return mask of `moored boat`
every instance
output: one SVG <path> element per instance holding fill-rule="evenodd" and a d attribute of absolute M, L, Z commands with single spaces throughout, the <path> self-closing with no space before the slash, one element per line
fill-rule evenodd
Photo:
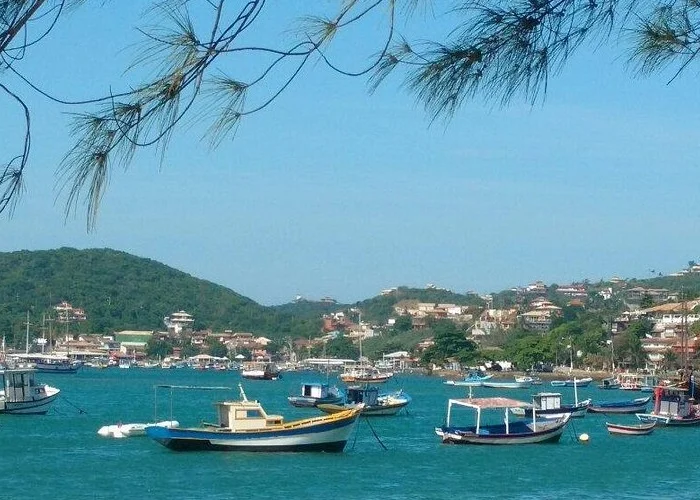
<path fill-rule="evenodd" d="M 36 370 L 32 368 L 22 368 L 20 369 L 9 369 L 0 371 L 3 389 L 0 393 L 0 413 L 13 414 L 45 414 L 60 392 L 57 388 L 42 384 L 38 384 L 35 379 Z"/>
<path fill-rule="evenodd" d="M 533 444 L 558 442 L 570 418 L 568 414 L 558 419 L 538 422 L 536 415 L 532 413 L 532 421 L 528 422 L 521 420 L 510 423 L 509 416 L 510 410 L 516 408 L 526 408 L 532 406 L 527 403 L 507 398 L 471 398 L 467 399 L 450 399 L 448 403 L 446 424 L 435 429 L 436 434 L 442 439 L 443 443 L 460 444 L 479 444 L 500 445 Z M 454 406 L 461 406 L 476 411 L 475 425 L 465 427 L 451 426 L 452 411 Z M 502 423 L 482 425 L 482 414 L 483 410 L 501 410 L 505 413 Z"/>
<path fill-rule="evenodd" d="M 411 397 L 401 390 L 389 393 L 380 393 L 377 387 L 364 387 L 356 386 L 348 388 L 345 402 L 338 404 L 318 404 L 317 408 L 326 413 L 334 414 L 352 408 L 361 407 L 361 411 L 364 416 L 388 416 L 397 414 L 400 410 L 408 405 L 411 401 Z"/>
<path fill-rule="evenodd" d="M 300 395 L 289 396 L 288 400 L 290 404 L 296 407 L 314 407 L 320 404 L 336 404 L 342 402 L 343 396 L 338 388 L 329 386 L 328 383 L 302 383 Z"/>
<path fill-rule="evenodd" d="M 372 366 L 366 365 L 355 365 L 347 368 L 339 377 L 344 383 L 368 383 L 372 384 L 383 383 L 393 377 L 393 372 L 383 372 Z"/>
<path fill-rule="evenodd" d="M 468 373 L 468 375 L 461 380 L 450 380 L 443 382 L 447 385 L 459 386 L 472 387 L 477 387 L 481 386 L 484 381 L 491 379 L 494 375 L 485 375 L 480 372 L 473 371 Z"/>
<path fill-rule="evenodd" d="M 649 413 L 637 413 L 636 415 L 640 421 L 645 422 L 655 421 L 658 425 L 675 426 L 695 426 L 700 425 L 700 406 L 695 404 L 695 400 L 694 395 L 695 389 L 694 385 L 688 386 L 684 384 L 671 386 L 657 387 L 654 390 L 654 409 Z"/>
<path fill-rule="evenodd" d="M 629 425 L 625 425 L 606 422 L 606 428 L 610 434 L 623 435 L 647 435 L 653 432 L 656 425 L 656 421 L 651 421 L 651 422 Z"/>
<path fill-rule="evenodd" d="M 550 382 L 551 386 L 556 387 L 587 387 L 594 380 L 590 377 L 585 377 L 580 379 L 576 378 L 563 380 L 554 380 Z"/>
<path fill-rule="evenodd" d="M 646 406 L 651 399 L 651 395 L 646 397 L 629 400 L 625 400 L 593 403 L 588 407 L 588 411 L 594 413 L 624 414 L 628 414 L 642 412 L 646 411 Z"/>
<path fill-rule="evenodd" d="M 280 376 L 279 369 L 274 363 L 268 362 L 246 362 L 243 366 L 240 372 L 242 378 L 256 380 L 277 380 Z"/>
<path fill-rule="evenodd" d="M 584 417 L 591 402 L 590 398 L 580 402 L 578 400 L 573 404 L 561 404 L 561 393 L 553 393 L 541 392 L 533 395 L 532 400 L 533 402 L 531 406 L 527 408 L 522 407 L 510 409 L 512 413 L 521 417 L 526 417 L 531 416 L 533 410 L 537 417 L 550 419 L 553 418 L 560 418 L 567 414 L 574 418 Z"/>
<path fill-rule="evenodd" d="M 80 361 L 74 360 L 65 355 L 51 354 L 31 353 L 29 354 L 13 354 L 12 359 L 20 363 L 29 365 L 41 373 L 68 374 L 76 374 L 83 364 Z"/>
<path fill-rule="evenodd" d="M 621 384 L 619 380 L 615 377 L 609 377 L 602 379 L 600 384 L 598 384 L 598 388 L 605 390 L 619 389 Z"/>
<path fill-rule="evenodd" d="M 297 451 L 313 451 L 342 452 L 362 410 L 360 406 L 334 414 L 286 422 L 282 416 L 267 414 L 260 403 L 255 400 L 248 400 L 242 387 L 239 383 L 240 400 L 216 402 L 218 420 L 214 423 L 202 423 L 201 427 L 177 428 L 169 428 L 158 426 L 146 426 L 146 435 L 164 446 L 176 451 L 211 450 L 228 451 L 284 452 Z"/>
<path fill-rule="evenodd" d="M 482 386 L 487 388 L 508 389 L 525 389 L 529 388 L 532 384 L 530 380 L 524 381 L 518 381 L 514 380 L 510 381 L 504 380 L 487 380 L 482 383 Z"/>

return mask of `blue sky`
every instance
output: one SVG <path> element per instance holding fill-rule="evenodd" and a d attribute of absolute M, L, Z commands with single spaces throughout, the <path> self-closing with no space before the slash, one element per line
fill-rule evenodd
<path fill-rule="evenodd" d="M 361 301 L 395 285 L 425 286 L 428 282 L 457 291 L 493 292 L 538 280 L 563 284 L 578 280 L 651 276 L 650 269 L 669 274 L 698 259 L 700 209 L 695 181 L 700 133 L 695 67 L 668 86 L 668 74 L 639 80 L 624 66 L 623 50 L 579 53 L 550 84 L 545 103 L 532 106 L 517 98 L 507 109 L 483 103 L 469 103 L 449 122 L 433 123 L 397 79 L 391 79 L 370 96 L 365 79 L 342 77 L 315 63 L 269 108 L 243 122 L 235 138 L 212 150 L 201 139 L 205 128 L 192 121 L 176 133 L 162 165 L 154 151 L 140 151 L 127 171 L 113 171 L 95 232 L 86 233 L 84 209 L 64 222 L 63 197 L 57 197 L 55 170 L 70 141 L 66 108 L 46 101 L 3 74 L 32 106 L 33 146 L 25 193 L 12 218 L 0 217 L 0 251 L 60 248 L 112 248 L 162 262 L 197 277 L 221 284 L 266 305 L 288 302 L 297 294 L 313 299 L 329 295 L 343 302 Z M 56 95 L 77 99 L 124 87 L 131 79 L 122 72 L 133 58 L 129 46 L 138 38 L 134 28 L 142 15 L 136 2 L 90 2 L 63 19 L 49 38 L 30 52 L 17 68 Z M 268 3 L 261 36 L 282 37 L 306 3 Z M 366 60 L 362 51 L 382 42 L 373 20 L 356 34 L 361 44 L 337 42 L 343 61 L 357 68 Z M 1 153 L 4 159 L 21 123 L 7 100 L 0 98 L 0 108 L 12 118 L 0 121 Z M 439 18 L 404 28 L 425 38 L 445 30 L 449 24 Z"/>

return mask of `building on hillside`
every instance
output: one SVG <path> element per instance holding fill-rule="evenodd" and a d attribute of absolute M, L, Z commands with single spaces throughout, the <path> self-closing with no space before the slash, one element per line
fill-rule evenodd
<path fill-rule="evenodd" d="M 531 294 L 547 294 L 547 288 L 545 284 L 541 281 L 537 281 L 525 287 L 525 292 Z"/>
<path fill-rule="evenodd" d="M 183 310 L 173 313 L 169 316 L 166 316 L 163 321 L 168 331 L 175 334 L 179 334 L 185 331 L 192 331 L 194 324 L 194 317 Z"/>
<path fill-rule="evenodd" d="M 553 319 L 561 314 L 561 309 L 555 306 L 547 306 L 547 307 L 535 309 L 531 311 L 518 315 L 523 325 L 527 329 L 541 332 L 545 332 L 550 329 Z"/>
<path fill-rule="evenodd" d="M 114 335 L 115 341 L 119 343 L 120 347 L 119 349 L 122 354 L 132 354 L 145 352 L 148 341 L 152 338 L 154 331 L 144 331 L 124 330 L 115 333 Z"/>
<path fill-rule="evenodd" d="M 623 291 L 623 295 L 627 301 L 637 303 L 641 302 L 644 297 L 650 297 L 653 303 L 656 304 L 669 300 L 669 290 L 665 289 L 655 289 L 639 287 L 634 287 Z"/>
<path fill-rule="evenodd" d="M 87 319 L 85 311 L 81 308 L 74 308 L 71 304 L 66 301 L 62 301 L 62 302 L 52 308 L 57 312 L 57 322 L 62 323 L 79 322 L 84 321 Z"/>
<path fill-rule="evenodd" d="M 472 330 L 472 335 L 488 335 L 496 330 L 506 331 L 517 325 L 518 311 L 515 309 L 486 309 L 481 313 Z"/>
<path fill-rule="evenodd" d="M 587 290 L 585 286 L 580 284 L 572 284 L 570 285 L 558 286 L 556 292 L 565 296 L 573 298 L 587 298 Z"/>

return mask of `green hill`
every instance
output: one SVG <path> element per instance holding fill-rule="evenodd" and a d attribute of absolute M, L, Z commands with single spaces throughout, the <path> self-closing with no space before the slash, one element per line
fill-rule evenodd
<path fill-rule="evenodd" d="M 125 329 L 164 329 L 163 318 L 172 312 L 184 310 L 195 316 L 195 329 L 247 331 L 272 337 L 317 335 L 321 321 L 318 315 L 301 317 L 261 305 L 222 286 L 196 278 L 152 260 L 109 249 L 76 250 L 69 247 L 56 250 L 0 253 L 0 333 L 7 335 L 9 341 L 25 329 L 26 312 L 29 311 L 33 332 L 39 328 L 44 313 L 57 316 L 52 307 L 64 300 L 86 311 L 87 320 L 70 326 L 72 332 L 105 333 Z"/>

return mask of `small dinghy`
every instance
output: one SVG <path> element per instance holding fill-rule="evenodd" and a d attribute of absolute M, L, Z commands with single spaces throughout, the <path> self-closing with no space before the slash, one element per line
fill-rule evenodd
<path fill-rule="evenodd" d="M 174 420 L 164 421 L 154 423 L 138 423 L 124 424 L 120 423 L 112 425 L 103 426 L 98 430 L 98 434 L 103 437 L 120 438 L 140 436 L 144 436 L 146 427 L 151 426 L 155 426 L 167 428 L 175 428 L 179 427 L 179 422 Z"/>
<path fill-rule="evenodd" d="M 657 422 L 653 421 L 652 422 L 633 425 L 624 425 L 606 422 L 606 426 L 610 434 L 625 435 L 646 435 L 652 433 Z"/>

